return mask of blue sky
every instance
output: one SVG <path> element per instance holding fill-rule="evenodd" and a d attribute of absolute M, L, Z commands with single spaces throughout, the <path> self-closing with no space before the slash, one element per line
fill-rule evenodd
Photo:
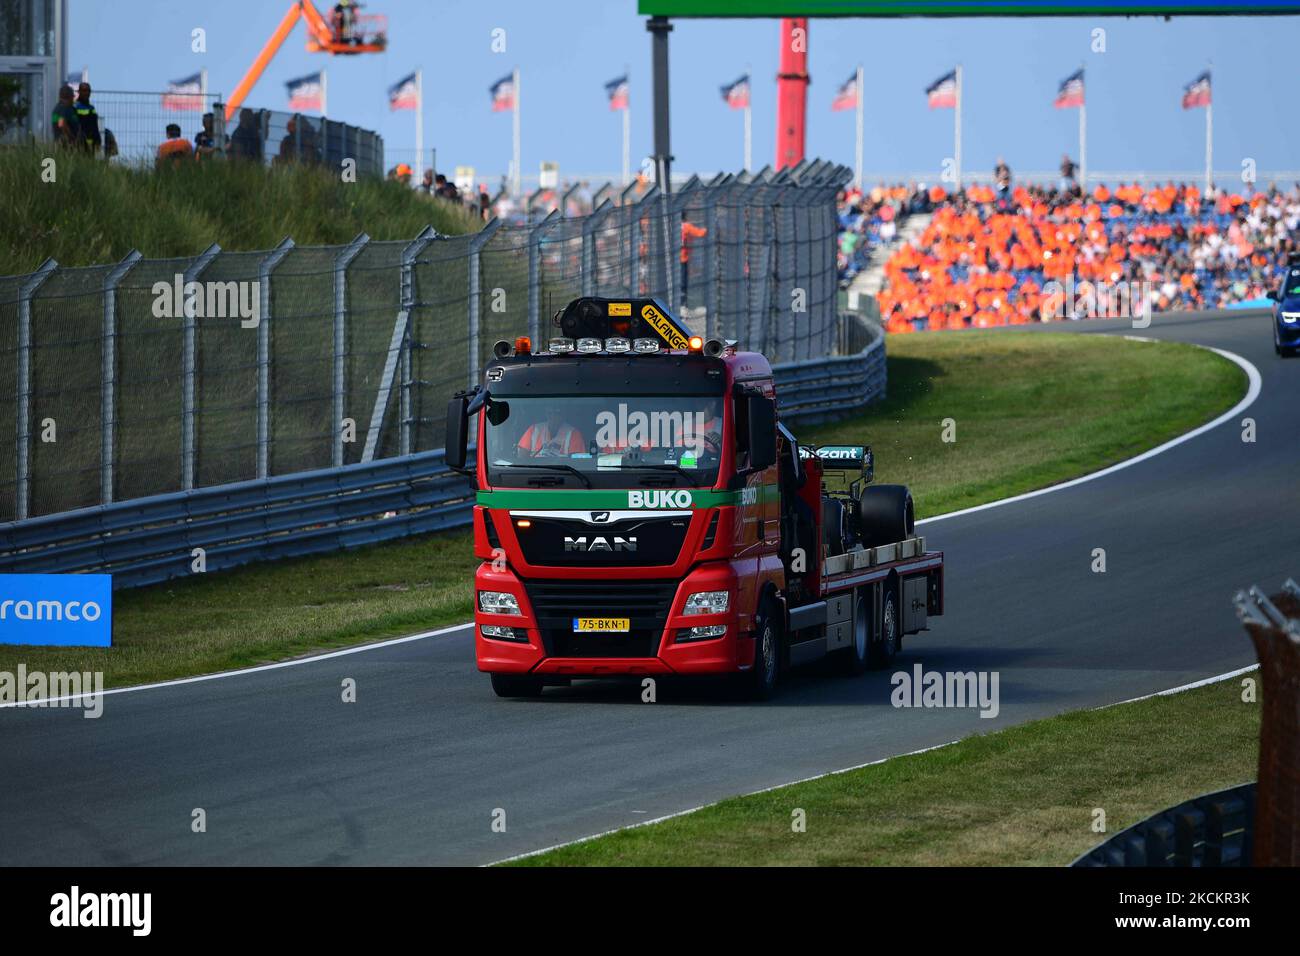
<path fill-rule="evenodd" d="M 1200 170 L 1204 162 L 1204 114 L 1178 105 L 1182 86 L 1213 62 L 1215 169 L 1234 170 L 1248 157 L 1262 170 L 1300 168 L 1300 126 L 1288 121 L 1294 110 L 1294 51 L 1300 47 L 1300 17 L 1255 18 L 938 20 L 813 20 L 810 27 L 808 155 L 853 163 L 854 115 L 828 110 L 835 90 L 861 61 L 865 70 L 865 169 L 878 172 L 934 171 L 952 151 L 952 111 L 927 109 L 922 89 L 960 60 L 964 68 L 964 168 L 987 171 L 1001 154 L 1015 170 L 1054 170 L 1063 151 L 1077 154 L 1077 113 L 1050 106 L 1058 82 L 1081 64 L 1087 68 L 1089 170 Z M 631 78 L 633 164 L 651 151 L 650 40 L 633 0 L 444 0 L 373 0 L 364 11 L 389 15 L 391 44 L 386 54 L 345 58 L 305 52 L 305 27 L 299 26 L 249 97 L 249 105 L 284 109 L 285 80 L 327 67 L 330 115 L 382 133 L 392 161 L 415 146 L 412 113 L 389 113 L 384 90 L 419 65 L 424 71 L 426 148 L 437 147 L 439 169 L 472 164 L 481 175 L 505 173 L 511 150 L 510 115 L 490 112 L 487 86 L 517 66 L 522 72 L 522 167 L 533 174 L 541 160 L 559 161 L 563 175 L 620 170 L 621 120 L 607 109 L 602 85 L 628 68 Z M 280 19 L 290 0 L 70 0 L 70 70 L 88 66 L 99 89 L 152 90 L 206 66 L 211 91 L 230 93 Z M 678 20 L 670 40 L 675 170 L 708 172 L 738 168 L 742 158 L 742 114 L 725 109 L 717 87 L 752 69 L 755 166 L 772 162 L 779 24 L 762 20 Z M 193 54 L 189 35 L 196 26 L 207 30 L 207 54 Z M 1106 30 L 1106 53 L 1092 53 L 1092 30 Z M 506 52 L 490 49 L 495 28 L 505 29 Z"/>

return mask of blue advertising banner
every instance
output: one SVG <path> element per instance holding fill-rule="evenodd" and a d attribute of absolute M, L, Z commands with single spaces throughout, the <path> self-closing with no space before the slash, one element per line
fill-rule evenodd
<path fill-rule="evenodd" d="M 112 631 L 112 577 L 106 574 L 11 574 L 0 574 L 0 644 L 110 647 Z"/>

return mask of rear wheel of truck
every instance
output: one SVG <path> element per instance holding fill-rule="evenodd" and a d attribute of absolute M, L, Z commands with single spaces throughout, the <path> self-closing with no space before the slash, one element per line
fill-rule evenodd
<path fill-rule="evenodd" d="M 540 696 L 544 685 L 540 678 L 522 675 L 493 673 L 490 675 L 492 687 L 497 696 L 505 698 L 527 698 Z"/>
<path fill-rule="evenodd" d="M 868 593 L 865 588 L 859 588 L 854 603 L 852 640 L 849 647 L 840 652 L 842 656 L 842 668 L 848 675 L 860 675 L 868 669 L 870 662 L 870 644 L 872 628 L 870 623 Z"/>
<path fill-rule="evenodd" d="M 901 633 L 896 590 L 892 585 L 886 584 L 884 593 L 879 631 L 872 635 L 873 639 L 870 646 L 871 666 L 877 669 L 888 667 L 898 653 L 901 642 Z"/>
<path fill-rule="evenodd" d="M 773 604 L 765 603 L 759 614 L 755 630 L 755 648 L 754 661 L 751 670 L 742 676 L 743 686 L 746 696 L 755 700 L 764 700 L 770 698 L 774 692 L 779 671 L 780 659 L 780 631 Z"/>

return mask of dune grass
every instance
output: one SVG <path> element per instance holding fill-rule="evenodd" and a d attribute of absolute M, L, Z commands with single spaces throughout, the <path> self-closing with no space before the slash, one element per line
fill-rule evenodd
<path fill-rule="evenodd" d="M 31 272 L 49 257 L 68 267 L 114 263 L 134 248 L 149 258 L 195 256 L 215 242 L 228 251 L 267 250 L 289 235 L 300 245 L 347 243 L 363 230 L 376 240 L 412 239 L 428 224 L 448 235 L 477 231 L 482 222 L 458 207 L 419 194 L 396 183 L 364 177 L 345 184 L 338 170 L 292 164 L 274 168 L 239 162 L 190 163 L 158 173 L 59 149 L 0 148 L 0 196 L 4 196 L 4 228 L 0 230 L 0 276 Z M 54 182 L 45 181 L 46 159 L 54 159 Z"/>

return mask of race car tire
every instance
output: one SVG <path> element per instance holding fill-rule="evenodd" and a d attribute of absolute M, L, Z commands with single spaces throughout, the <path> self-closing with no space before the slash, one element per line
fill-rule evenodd
<path fill-rule="evenodd" d="M 824 499 L 822 507 L 823 515 L 823 535 L 827 555 L 839 555 L 845 553 L 847 534 L 844 505 L 841 501 L 834 499 Z"/>
<path fill-rule="evenodd" d="M 913 501 L 908 487 L 904 485 L 869 485 L 862 489 L 857 502 L 857 527 L 864 547 L 875 547 L 901 541 L 913 535 L 915 525 Z"/>

